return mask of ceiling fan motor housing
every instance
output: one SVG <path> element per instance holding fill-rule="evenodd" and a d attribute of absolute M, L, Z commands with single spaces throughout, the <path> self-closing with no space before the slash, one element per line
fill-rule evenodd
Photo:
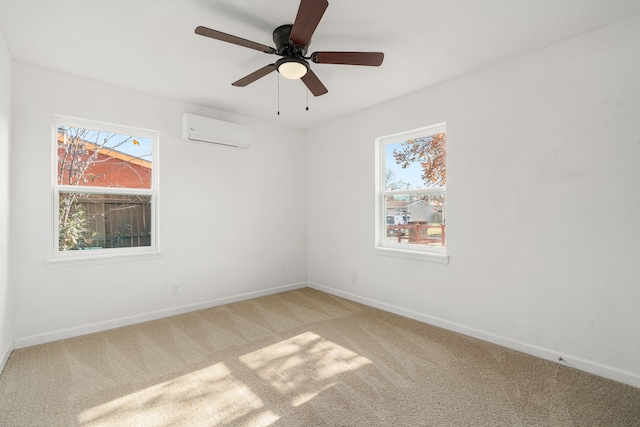
<path fill-rule="evenodd" d="M 278 54 L 283 56 L 304 57 L 307 52 L 308 46 L 298 46 L 289 41 L 293 25 L 289 24 L 285 24 L 276 28 L 273 33 L 273 40 L 276 46 Z"/>

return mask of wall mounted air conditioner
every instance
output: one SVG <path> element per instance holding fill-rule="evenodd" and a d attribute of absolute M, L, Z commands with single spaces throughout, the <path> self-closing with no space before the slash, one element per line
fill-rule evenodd
<path fill-rule="evenodd" d="M 252 143 L 253 137 L 252 129 L 250 127 L 233 123 L 188 113 L 183 113 L 181 119 L 181 133 L 182 137 L 185 141 L 200 142 L 213 144 L 236 148 L 245 149 Z"/>

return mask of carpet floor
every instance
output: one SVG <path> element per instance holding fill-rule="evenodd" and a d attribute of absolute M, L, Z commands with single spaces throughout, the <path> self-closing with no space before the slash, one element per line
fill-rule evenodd
<path fill-rule="evenodd" d="M 640 426 L 640 389 L 635 388 L 310 289 L 302 289 L 13 351 L 0 378 L 0 427 L 48 426 L 249 426 L 253 427 L 370 426 Z"/>

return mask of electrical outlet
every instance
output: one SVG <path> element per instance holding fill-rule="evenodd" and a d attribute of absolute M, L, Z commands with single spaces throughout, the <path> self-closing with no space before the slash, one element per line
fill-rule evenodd
<path fill-rule="evenodd" d="M 175 296 L 180 294 L 181 292 L 181 286 L 179 285 L 174 285 L 171 290 L 171 295 Z"/>
<path fill-rule="evenodd" d="M 357 281 L 357 273 L 352 273 L 351 280 L 354 283 L 358 282 Z"/>

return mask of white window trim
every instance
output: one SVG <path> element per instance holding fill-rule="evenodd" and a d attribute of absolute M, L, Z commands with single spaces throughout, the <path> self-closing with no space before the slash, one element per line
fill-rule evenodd
<path fill-rule="evenodd" d="M 51 255 L 46 261 L 47 268 L 59 268 L 113 263 L 118 262 L 143 261 L 161 258 L 159 231 L 159 160 L 158 150 L 159 144 L 159 131 L 104 122 L 60 115 L 55 115 L 52 121 L 52 148 L 51 165 L 52 199 L 51 203 L 52 215 Z M 114 188 L 110 187 L 85 187 L 58 185 L 57 180 L 57 154 L 58 150 L 57 133 L 59 126 L 68 126 L 150 138 L 153 142 L 152 150 L 153 158 L 153 169 L 151 177 L 151 189 Z M 59 192 L 70 192 L 96 194 L 117 194 L 151 196 L 151 245 L 144 247 L 102 249 L 94 251 L 58 251 L 59 208 Z"/>
<path fill-rule="evenodd" d="M 438 247 L 423 245 L 408 245 L 385 241 L 386 229 L 384 206 L 384 199 L 387 194 L 425 194 L 442 192 L 443 188 L 432 189 L 428 188 L 403 190 L 385 191 L 386 166 L 383 151 L 384 146 L 391 143 L 399 143 L 414 138 L 446 132 L 446 123 L 439 123 L 433 125 L 391 135 L 375 138 L 375 172 L 376 176 L 375 185 L 376 200 L 375 205 L 375 231 L 374 254 L 378 255 L 445 264 L 449 264 L 449 256 L 447 252 L 447 247 Z"/>

